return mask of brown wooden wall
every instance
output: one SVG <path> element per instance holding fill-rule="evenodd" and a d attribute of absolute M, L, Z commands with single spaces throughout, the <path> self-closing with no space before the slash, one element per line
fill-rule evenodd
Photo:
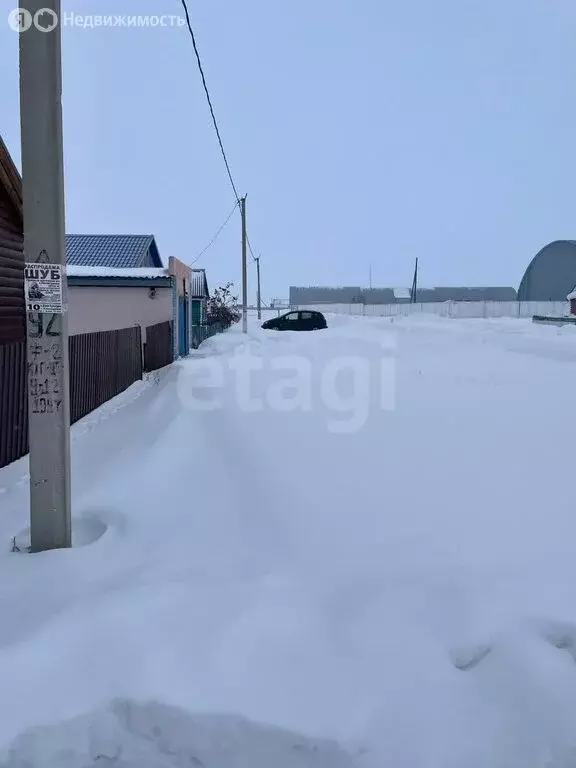
<path fill-rule="evenodd" d="M 26 373 L 26 343 L 22 341 L 11 344 L 0 344 L 0 468 L 28 453 L 28 417 Z"/>
<path fill-rule="evenodd" d="M 0 345 L 17 342 L 25 339 L 24 269 L 23 235 L 21 218 L 2 184 L 0 182 Z"/>

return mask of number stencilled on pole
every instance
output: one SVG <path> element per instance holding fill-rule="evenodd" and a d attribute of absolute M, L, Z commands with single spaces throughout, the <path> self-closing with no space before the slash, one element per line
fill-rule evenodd
<path fill-rule="evenodd" d="M 59 315 L 55 313 L 49 315 L 45 315 L 38 313 L 29 313 L 29 322 L 34 328 L 33 332 L 29 331 L 28 335 L 33 338 L 40 338 L 44 336 L 53 337 L 59 337 L 61 333 L 58 320 Z M 45 317 L 50 317 L 47 323 L 45 327 Z"/>

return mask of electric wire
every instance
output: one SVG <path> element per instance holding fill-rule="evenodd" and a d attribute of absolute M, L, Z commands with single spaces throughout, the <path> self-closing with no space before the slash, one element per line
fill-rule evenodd
<path fill-rule="evenodd" d="M 230 183 L 232 187 L 236 200 L 236 204 L 240 206 L 240 197 L 237 190 L 227 157 L 213 106 L 197 44 L 196 37 L 191 24 L 190 16 L 186 0 L 181 0 L 185 15 L 187 27 L 191 38 L 203 87 L 212 119 L 213 124 Z M 253 262 L 257 262 L 248 234 L 246 234 L 246 239 Z"/>
<path fill-rule="evenodd" d="M 191 263 L 191 264 L 195 264 L 209 249 L 213 245 L 232 217 L 238 205 L 236 201 L 232 210 L 226 219 L 217 231 L 210 241 L 205 247 Z"/>

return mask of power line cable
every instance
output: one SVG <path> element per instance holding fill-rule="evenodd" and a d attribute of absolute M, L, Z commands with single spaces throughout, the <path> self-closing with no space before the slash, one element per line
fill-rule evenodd
<path fill-rule="evenodd" d="M 238 205 L 236 201 L 232 210 L 224 222 L 217 231 L 210 241 L 205 247 L 191 263 L 191 265 L 197 262 L 204 254 L 214 243 L 228 223 L 232 217 Z"/>
<path fill-rule="evenodd" d="M 192 41 L 193 46 L 205 93 L 209 107 L 214 127 L 218 140 L 220 148 L 230 182 L 236 198 L 236 202 L 239 203 L 240 199 L 230 168 L 224 147 L 213 107 L 204 72 L 196 41 L 196 38 L 191 23 L 186 0 L 180 0 L 184 9 L 187 25 Z"/>
<path fill-rule="evenodd" d="M 249 250 L 253 260 L 255 263 L 257 260 L 255 256 L 250 242 L 250 240 L 247 232 L 246 234 L 246 238 Z"/>
<path fill-rule="evenodd" d="M 196 38 L 192 26 L 186 0 L 181 0 L 185 15 L 187 25 L 191 38 L 204 90 L 209 107 L 214 127 L 230 183 L 234 192 L 236 199 L 236 203 L 240 205 L 240 198 L 231 171 L 224 147 L 206 80 L 202 63 L 197 45 Z M 248 235 L 246 235 L 247 242 L 253 261 L 256 262 L 256 258 L 253 251 Z"/>

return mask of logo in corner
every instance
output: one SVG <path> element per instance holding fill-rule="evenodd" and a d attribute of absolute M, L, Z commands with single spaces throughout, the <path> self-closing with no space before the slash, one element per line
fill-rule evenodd
<path fill-rule="evenodd" d="M 36 28 L 42 32 L 51 32 L 58 26 L 58 16 L 56 12 L 49 8 L 44 8 L 37 11 L 34 15 L 33 21 Z"/>
<path fill-rule="evenodd" d="M 8 26 L 14 31 L 19 33 L 28 31 L 31 27 L 33 23 L 33 16 L 29 10 L 22 8 L 15 8 L 8 14 Z"/>

